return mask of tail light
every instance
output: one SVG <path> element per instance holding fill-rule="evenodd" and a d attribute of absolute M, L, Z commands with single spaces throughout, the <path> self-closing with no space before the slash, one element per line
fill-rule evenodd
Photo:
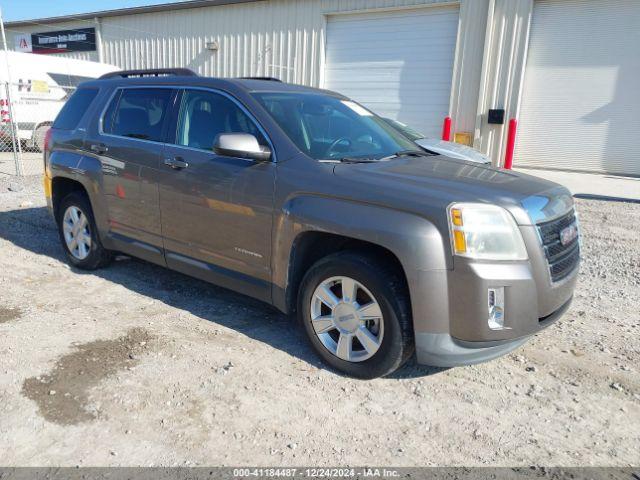
<path fill-rule="evenodd" d="M 49 168 L 49 164 L 48 160 L 49 156 L 49 151 L 51 143 L 52 130 L 50 127 L 46 132 L 44 137 L 43 148 L 43 155 L 45 174 L 45 194 L 46 192 L 47 184 L 46 186 L 47 179 L 51 180 L 51 174 Z"/>
<path fill-rule="evenodd" d="M 46 132 L 45 134 L 43 146 L 43 150 L 46 155 L 49 151 L 50 143 L 52 134 L 52 130 L 50 127 Z"/>

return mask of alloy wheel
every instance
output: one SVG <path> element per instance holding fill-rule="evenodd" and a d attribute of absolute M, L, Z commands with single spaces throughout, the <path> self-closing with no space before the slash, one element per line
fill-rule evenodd
<path fill-rule="evenodd" d="M 314 291 L 311 301 L 311 322 L 316 335 L 325 348 L 340 359 L 351 362 L 362 362 L 372 357 L 379 349 L 382 343 L 384 332 L 384 321 L 382 311 L 378 302 L 366 287 L 354 279 L 344 276 L 330 278 L 321 282 Z"/>
<path fill-rule="evenodd" d="M 73 257 L 79 260 L 83 260 L 87 258 L 91 249 L 91 234 L 87 216 L 77 206 L 69 206 L 65 212 L 63 218 L 63 233 L 66 245 Z"/>

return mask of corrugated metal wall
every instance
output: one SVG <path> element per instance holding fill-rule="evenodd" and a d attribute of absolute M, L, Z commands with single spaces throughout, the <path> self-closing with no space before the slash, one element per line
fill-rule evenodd
<path fill-rule="evenodd" d="M 532 0 L 356 0 L 267 0 L 255 2 L 101 18 L 98 22 L 90 20 L 29 26 L 9 27 L 9 37 L 16 32 L 34 32 L 96 26 L 102 39 L 102 52 L 66 54 L 71 57 L 92 60 L 101 60 L 125 68 L 188 67 L 204 75 L 225 77 L 246 76 L 275 76 L 289 82 L 315 86 L 323 86 L 324 49 L 327 17 L 332 15 L 413 8 L 435 4 L 460 4 L 460 22 L 450 106 L 456 131 L 473 132 L 476 127 L 476 145 L 487 151 L 499 152 L 500 148 L 493 148 L 493 142 L 480 142 L 479 137 L 484 134 L 478 109 L 488 104 L 487 99 L 493 95 L 490 89 L 480 90 L 483 56 L 493 55 L 495 42 L 509 38 L 491 36 L 491 52 L 485 52 L 485 32 L 494 28 L 495 22 L 487 25 L 487 11 L 502 10 L 494 4 L 503 4 L 502 9 L 509 12 L 508 3 L 532 2 Z M 501 55 L 498 61 L 490 70 L 502 76 L 509 72 L 517 58 Z M 206 42 L 218 42 L 219 51 L 206 50 Z"/>
<path fill-rule="evenodd" d="M 540 0 L 535 2 L 525 78 L 515 163 L 521 166 L 575 170 L 640 176 L 640 151 L 638 147 L 638 133 L 640 129 L 640 55 L 636 52 L 640 42 L 640 2 L 636 0 L 610 0 L 605 3 L 599 0 Z"/>
<path fill-rule="evenodd" d="M 490 125 L 487 121 L 488 109 L 505 108 L 506 118 L 518 118 L 534 0 L 264 0 L 253 2 L 117 16 L 107 16 L 100 19 L 13 26 L 9 23 L 7 28 L 10 44 L 14 44 L 14 34 L 95 26 L 103 47 L 96 52 L 66 54 L 74 58 L 106 62 L 125 68 L 188 67 L 204 75 L 225 77 L 248 76 L 275 76 L 289 82 L 322 87 L 327 20 L 330 16 L 447 4 L 459 5 L 460 15 L 449 112 L 453 119 L 454 132 L 472 133 L 474 147 L 490 155 L 497 166 L 504 160 L 507 125 Z M 207 42 L 218 42 L 219 51 L 211 51 L 206 48 Z"/>
<path fill-rule="evenodd" d="M 321 61 L 324 47 L 325 17 L 327 13 L 434 3 L 427 0 L 305 0 L 301 1 L 273 0 L 269 1 L 120 17 L 107 17 L 102 20 L 102 35 L 104 47 L 104 61 L 126 68 L 146 68 L 180 66 L 191 68 L 203 75 L 227 77 L 242 76 L 276 76 L 290 82 L 314 86 L 321 85 Z M 213 52 L 205 48 L 206 42 L 219 42 L 219 52 Z"/>
<path fill-rule="evenodd" d="M 481 75 L 485 34 L 487 26 L 487 13 L 490 0 L 471 0 L 460 2 L 460 25 L 458 31 L 457 45 L 451 92 L 450 114 L 453 120 L 453 131 L 470 133 L 472 137 L 476 126 L 476 115 L 479 99 L 479 88 Z"/>
<path fill-rule="evenodd" d="M 480 81 L 474 146 L 492 157 L 494 164 L 501 164 L 504 160 L 508 122 L 510 118 L 518 118 L 520 98 L 527 51 L 533 0 L 490 0 L 484 48 L 484 56 Z M 505 109 L 505 125 L 488 124 L 488 109 Z"/>
<path fill-rule="evenodd" d="M 326 14 L 411 7 L 434 3 L 452 3 L 444 0 L 271 0 L 247 3 L 102 18 L 99 22 L 88 20 L 25 27 L 9 28 L 8 34 L 11 38 L 15 33 L 67 29 L 96 26 L 102 39 L 102 61 L 126 68 L 188 67 L 203 75 L 228 77 L 273 75 L 290 82 L 320 87 L 322 80 L 321 68 L 324 51 Z M 99 61 L 100 52 L 78 52 L 64 55 L 74 58 Z M 206 50 L 205 44 L 218 41 L 219 51 Z"/>

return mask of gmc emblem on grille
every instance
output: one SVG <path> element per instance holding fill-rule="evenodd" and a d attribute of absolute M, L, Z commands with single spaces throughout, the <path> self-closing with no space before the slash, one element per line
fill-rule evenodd
<path fill-rule="evenodd" d="M 575 223 L 560 231 L 560 241 L 563 247 L 573 242 L 577 238 L 578 234 L 578 229 Z"/>

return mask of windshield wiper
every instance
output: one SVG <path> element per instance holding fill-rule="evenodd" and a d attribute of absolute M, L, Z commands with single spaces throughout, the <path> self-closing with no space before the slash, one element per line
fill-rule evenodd
<path fill-rule="evenodd" d="M 389 160 L 404 156 L 427 157 L 433 156 L 434 154 L 421 150 L 403 150 L 381 159 L 383 161 Z"/>
<path fill-rule="evenodd" d="M 343 163 L 357 164 L 358 163 L 374 163 L 393 159 L 404 156 L 410 156 L 429 157 L 435 155 L 426 151 L 418 150 L 404 150 L 395 153 L 386 157 L 381 158 L 351 157 L 343 157 L 338 159 L 332 160 L 326 160 L 331 161 Z"/>
<path fill-rule="evenodd" d="M 344 157 L 337 160 L 341 163 L 348 163 L 352 164 L 361 163 L 374 163 L 378 161 L 379 160 L 367 158 L 348 157 Z"/>

